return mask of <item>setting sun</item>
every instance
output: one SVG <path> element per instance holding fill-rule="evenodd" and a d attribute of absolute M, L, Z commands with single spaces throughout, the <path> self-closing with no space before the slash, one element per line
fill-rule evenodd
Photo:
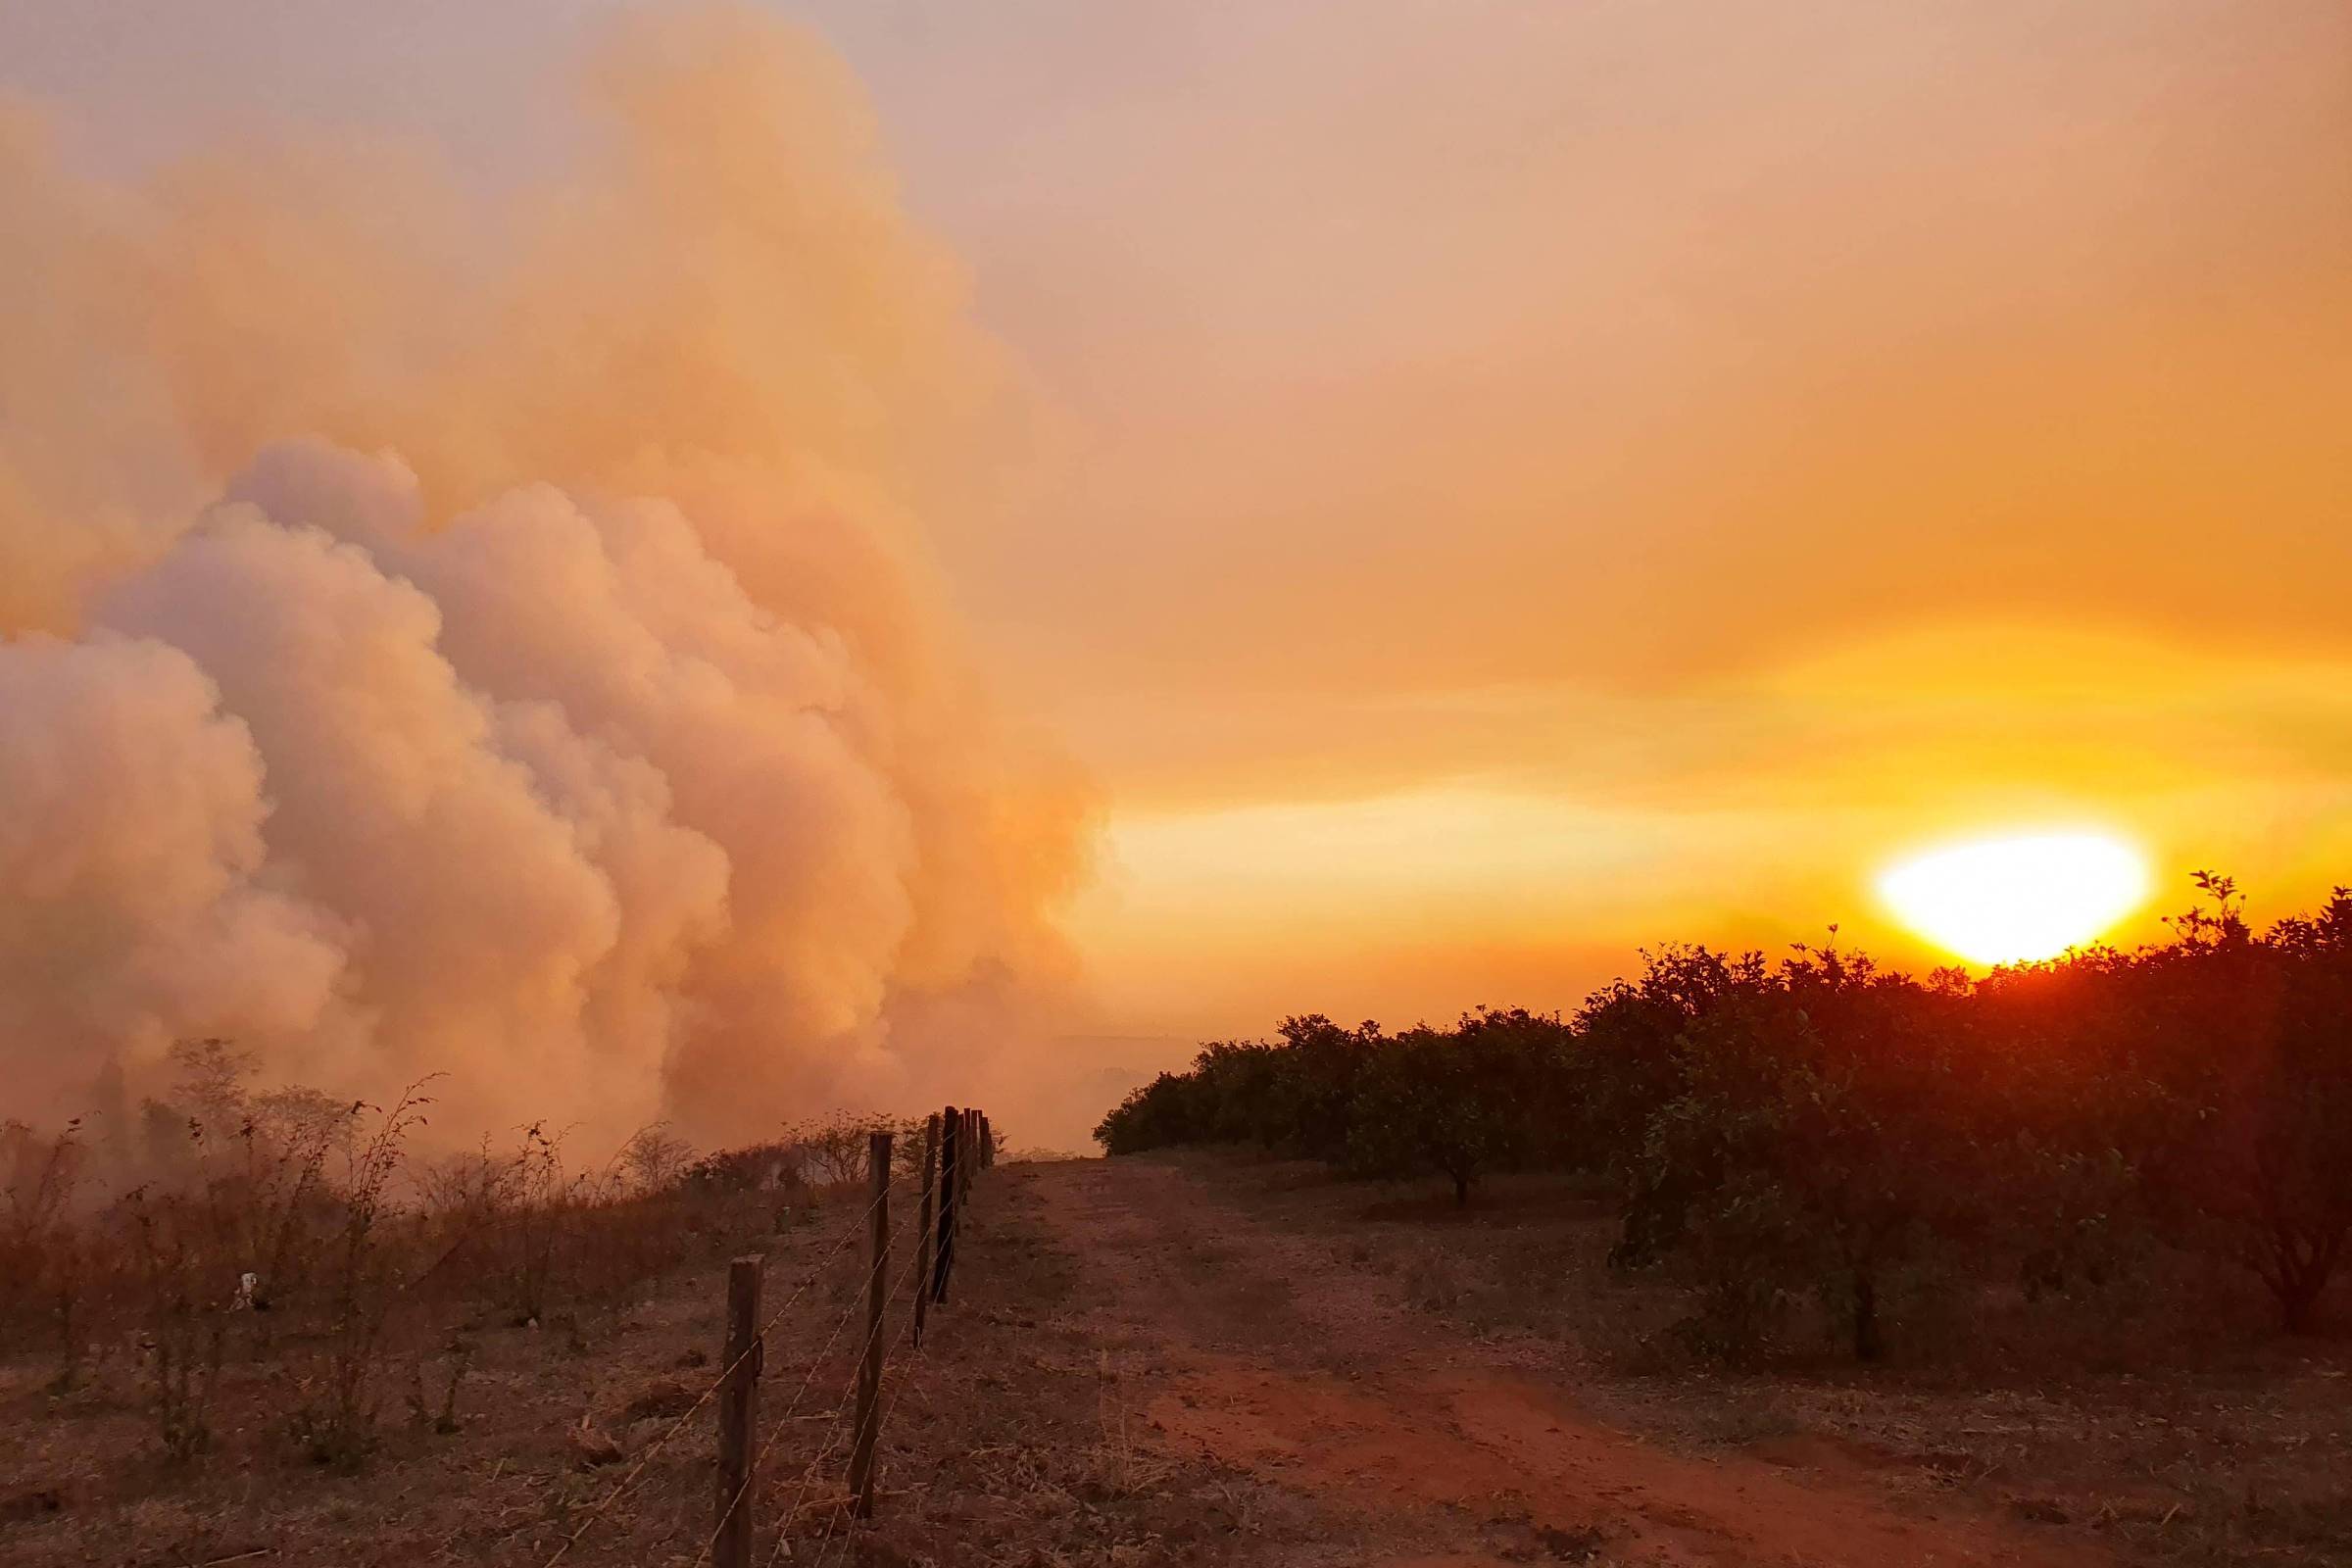
<path fill-rule="evenodd" d="M 2049 957 L 2096 939 L 2146 900 L 2150 877 L 2140 853 L 2127 843 L 2100 833 L 2068 832 L 1983 839 L 1930 851 L 1902 861 L 1881 875 L 1878 891 L 1889 907 L 1913 932 L 1976 963 L 1993 964 Z"/>

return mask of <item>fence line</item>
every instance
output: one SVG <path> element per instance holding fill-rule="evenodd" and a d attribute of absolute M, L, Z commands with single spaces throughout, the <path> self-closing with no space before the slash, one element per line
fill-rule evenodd
<path fill-rule="evenodd" d="M 872 1210 L 871 1203 L 809 1269 L 804 1279 L 766 1320 L 748 1346 L 723 1367 L 684 1412 L 643 1450 L 634 1464 L 549 1558 L 544 1568 L 554 1568 L 629 1488 L 675 1436 L 719 1394 L 731 1378 L 759 1353 L 765 1336 L 823 1274 L 826 1267 L 848 1246 Z"/>
<path fill-rule="evenodd" d="M 918 1170 L 901 1172 L 894 1163 L 892 1135 L 876 1131 L 868 1147 L 869 1200 L 845 1223 L 781 1301 L 762 1313 L 759 1300 L 765 1257 L 747 1253 L 730 1265 L 723 1365 L 557 1546 L 544 1568 L 556 1567 L 638 1483 L 654 1460 L 713 1401 L 718 1402 L 720 1467 L 711 1527 L 693 1561 L 696 1567 L 748 1568 L 760 1521 L 753 1515 L 767 1461 L 792 1422 L 822 1421 L 823 1433 L 776 1521 L 772 1564 L 791 1552 L 794 1526 L 811 1507 L 809 1493 L 846 1435 L 852 1439 L 851 1468 L 841 1499 L 825 1501 L 830 1516 L 815 1548 L 820 1555 L 847 1517 L 871 1517 L 877 1489 L 879 1438 L 897 1404 L 916 1379 L 929 1306 L 946 1304 L 962 1212 L 977 1173 L 993 1163 L 994 1139 L 986 1117 L 976 1109 L 948 1106 L 925 1123 L 924 1156 Z M 759 1434 L 759 1385 L 765 1367 L 765 1341 L 862 1234 L 866 1242 L 864 1291 L 852 1293 L 764 1435 Z M 860 1307 L 867 1318 L 847 1377 L 829 1405 L 809 1416 L 799 1413 Z M 921 1204 L 892 1223 L 891 1198 L 916 1195 Z M 895 1333 L 888 1333 L 893 1301 L 906 1300 Z M 914 1360 L 899 1356 L 910 1340 Z M 911 1225 L 915 1243 L 901 1252 Z"/>
<path fill-rule="evenodd" d="M 794 1488 L 790 1501 L 777 1520 L 771 1565 L 790 1551 L 793 1526 L 808 1509 L 808 1492 L 845 1434 L 843 1414 L 855 1410 L 851 1466 L 843 1497 L 829 1508 L 826 1528 L 816 1549 L 820 1554 L 846 1516 L 871 1516 L 876 1478 L 874 1451 L 889 1413 L 907 1385 L 910 1373 L 901 1374 L 884 1404 L 881 1389 L 893 1351 L 910 1336 L 919 1353 L 926 1298 L 944 1302 L 947 1280 L 954 1264 L 955 1211 L 975 1171 L 994 1154 L 979 1112 L 949 1106 L 937 1117 L 938 1137 L 927 1136 L 922 1172 L 923 1202 L 916 1221 L 922 1236 L 893 1279 L 888 1266 L 896 1232 L 881 1222 L 871 1224 L 865 1298 L 867 1329 L 850 1377 L 825 1419 L 826 1432 Z M 756 1493 L 758 1473 L 783 1426 L 781 1418 L 736 1495 L 729 1500 L 711 1539 L 749 1540 L 750 1529 L 726 1533 L 727 1524 Z M 878 1132 L 869 1146 L 869 1171 L 876 1195 L 868 1218 L 883 1212 L 890 1197 L 891 1138 Z M 794 1396 L 796 1406 L 858 1303 L 854 1298 Z M 883 1344 L 889 1303 L 911 1284 L 913 1290 L 898 1333 Z M 749 1568 L 749 1551 L 735 1561 L 718 1560 L 715 1568 Z M 932 1202 L 934 1151 L 938 1158 L 936 1203 Z"/>
<path fill-rule="evenodd" d="M 776 1416 L 771 1431 L 753 1461 L 743 1482 L 721 1510 L 720 1517 L 706 1544 L 695 1560 L 698 1565 L 710 1555 L 723 1528 L 756 1485 L 759 1469 L 781 1437 L 825 1363 L 825 1359 L 862 1301 L 854 1297 L 837 1318 L 825 1340 L 810 1360 L 808 1369 L 784 1409 Z M 825 1417 L 829 1421 L 837 1420 L 842 1412 L 849 1392 L 845 1389 Z M 869 1205 L 868 1216 L 873 1212 L 873 1205 Z"/>
<path fill-rule="evenodd" d="M 771 1563 L 783 1554 L 789 1541 L 788 1529 L 792 1521 L 802 1512 L 817 1470 L 837 1446 L 845 1429 L 840 1419 L 849 1409 L 849 1390 L 846 1386 L 831 1414 L 825 1441 L 811 1457 L 796 1485 L 792 1503 L 780 1515 L 776 1549 L 769 1559 Z M 897 1283 L 903 1285 L 914 1274 L 912 1263 L 902 1272 Z M 907 1336 L 908 1329 L 903 1325 L 899 1336 L 902 1341 Z M 843 1502 L 853 1500 L 846 1494 Z M 890 1348 L 895 1349 L 898 1342 L 894 1342 Z"/>
<path fill-rule="evenodd" d="M 768 1560 L 770 1567 L 782 1558 L 789 1546 L 789 1526 L 802 1510 L 802 1500 L 816 1469 L 838 1440 L 839 1430 L 835 1429 L 804 1473 L 792 1506 L 780 1517 L 776 1545 Z M 824 1533 L 817 1542 L 812 1559 L 820 1561 L 825 1546 L 848 1512 L 848 1507 L 836 1505 L 829 1513 Z M 904 1374 L 894 1385 L 877 1424 L 877 1430 L 887 1423 L 887 1418 L 906 1390 L 911 1379 Z M 908 1339 L 914 1319 L 910 1313 L 889 1349 L 894 1351 Z M 921 1301 L 926 1292 L 917 1290 L 916 1300 Z M 844 1504 L 852 1500 L 845 1495 Z"/>

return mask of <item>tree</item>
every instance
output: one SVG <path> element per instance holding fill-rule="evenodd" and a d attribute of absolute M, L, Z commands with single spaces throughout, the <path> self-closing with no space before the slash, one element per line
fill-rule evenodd
<path fill-rule="evenodd" d="M 2102 948 L 1971 977 L 1943 969 L 1919 982 L 1834 948 L 1800 948 L 1786 961 L 1676 946 L 1645 955 L 1642 973 L 1595 991 L 1572 1018 L 1480 1008 L 1449 1030 L 1346 1030 L 1319 1013 L 1284 1019 L 1277 1040 L 1207 1044 L 1187 1072 L 1162 1074 L 1105 1116 L 1096 1135 L 1112 1153 L 1180 1144 L 1245 1141 L 1334 1161 L 1368 1176 L 1443 1173 L 1461 1204 L 1488 1171 L 1532 1166 L 1607 1172 L 1624 1197 L 1614 1265 L 1676 1261 L 1698 1278 L 1703 1338 L 1727 1354 L 1753 1350 L 1781 1300 L 1809 1285 L 1845 1319 L 1856 1358 L 1874 1360 L 1887 1348 L 1887 1280 L 1912 1263 L 1996 1265 L 2036 1296 L 2114 1278 L 2157 1245 L 2204 1250 L 2245 1266 L 2270 1291 L 2287 1330 L 2312 1328 L 2352 1249 L 2352 893 L 2339 889 L 2318 913 L 2253 932 L 2230 878 L 2199 872 L 2200 906 L 2176 918 L 2174 940 L 2127 952 Z"/>
<path fill-rule="evenodd" d="M 1779 1294 L 1809 1280 L 1846 1320 L 1856 1359 L 1875 1360 L 1885 1352 L 1882 1287 L 1886 1269 L 1964 1221 L 1976 1161 L 1952 1068 L 1959 997 L 1877 969 L 1867 957 L 1804 948 L 1771 973 L 1740 972 L 1737 984 L 1708 987 L 1677 1039 L 1679 1089 L 1648 1113 L 1628 1218 L 1629 1235 L 1650 1257 L 1675 1247 L 1698 1259 L 1710 1344 L 1728 1355 L 1751 1354 Z"/>
<path fill-rule="evenodd" d="M 1762 955 L 1724 956 L 1701 947 L 1671 947 L 1643 955 L 1645 969 L 1638 981 L 1618 980 L 1588 999 L 1572 1022 L 1574 1044 L 1564 1068 L 1578 1112 L 1583 1160 L 1615 1176 L 1625 1200 L 1620 1237 L 1610 1255 L 1613 1265 L 1630 1266 L 1652 1261 L 1680 1242 L 1692 1199 L 1719 1179 L 1719 1153 L 1704 1140 L 1666 1139 L 1673 1152 L 1659 1144 L 1660 1118 L 1666 1108 L 1692 1092 L 1694 1075 L 1727 1065 L 1704 1054 L 1695 1037 L 1702 1022 L 1765 993 L 1772 983 Z"/>
<path fill-rule="evenodd" d="M 638 1192 L 653 1195 L 666 1190 L 681 1180 L 696 1158 L 693 1147 L 672 1132 L 667 1122 L 654 1122 L 637 1130 L 623 1146 L 618 1156 Z"/>
<path fill-rule="evenodd" d="M 2147 1171 L 2158 1209 L 2186 1243 L 2229 1256 L 2254 1273 L 2271 1292 L 2287 1332 L 2311 1330 L 2328 1283 L 2352 1247 L 2352 894 L 2339 887 L 2317 917 L 2281 920 L 2267 937 L 2255 938 L 2240 916 L 2237 891 L 2230 878 L 2198 874 L 2214 910 L 2192 909 L 2175 922 L 2180 939 L 2172 949 L 2145 956 L 2143 979 L 2158 1003 L 2141 1012 L 2160 1021 L 2158 1063 L 2173 1101 L 2173 1135 L 2152 1152 Z"/>
<path fill-rule="evenodd" d="M 1397 1177 L 1432 1169 L 1451 1180 L 1457 1206 L 1466 1206 L 1472 1185 L 1489 1170 L 1518 1161 L 1528 1143 L 1528 1089 L 1533 1077 L 1516 1034 L 1504 1027 L 1486 1027 L 1483 1015 L 1472 1015 L 1452 1034 L 1420 1026 L 1375 1048 L 1362 1073 L 1352 1106 L 1348 1148 L 1350 1164 L 1367 1173 Z"/>
<path fill-rule="evenodd" d="M 1269 1147 L 1337 1163 L 1346 1157 L 1358 1083 L 1383 1039 L 1378 1023 L 1367 1021 L 1348 1031 L 1320 1013 L 1285 1018 L 1277 1030 L 1281 1045 L 1273 1054 L 1259 1112 L 1262 1142 Z"/>

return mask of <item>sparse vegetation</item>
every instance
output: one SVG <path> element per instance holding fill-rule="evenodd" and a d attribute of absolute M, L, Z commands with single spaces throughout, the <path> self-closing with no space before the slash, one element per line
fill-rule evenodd
<path fill-rule="evenodd" d="M 792 1127 L 771 1143 L 703 1157 L 662 1123 L 638 1131 L 604 1167 L 574 1167 L 563 1132 L 538 1123 L 462 1156 L 423 1158 L 412 1148 L 430 1111 L 429 1084 L 416 1085 L 386 1107 L 334 1100 L 303 1088 L 257 1089 L 252 1058 L 227 1041 L 204 1038 L 173 1047 L 174 1087 L 119 1127 L 95 1129 L 79 1121 L 47 1136 L 21 1122 L 0 1123 L 0 1330 L 11 1352 L 47 1350 L 52 1394 L 74 1389 L 90 1363 L 118 1356 L 158 1453 L 185 1464 L 215 1446 L 215 1402 L 226 1372 L 274 1367 L 263 1384 L 291 1454 L 343 1471 L 361 1467 L 377 1444 L 384 1396 L 402 1394 L 416 1424 L 447 1434 L 460 1426 L 459 1397 L 483 1326 L 555 1331 L 544 1343 L 577 1350 L 591 1316 L 615 1310 L 697 1250 L 769 1234 L 835 1186 L 862 1182 L 866 1132 L 883 1121 L 843 1115 Z"/>
<path fill-rule="evenodd" d="M 253 1059 L 227 1040 L 194 1040 L 171 1051 L 169 1087 L 129 1112 L 42 1132 L 20 1122 L 0 1127 L 0 1530 L 42 1520 L 31 1561 L 77 1561 L 129 1541 L 172 1561 L 237 1560 L 272 1540 L 293 1556 L 340 1555 L 348 1540 L 397 1555 L 418 1463 L 435 1466 L 431 1488 L 482 1486 L 483 1507 L 437 1500 L 434 1545 L 416 1554 L 539 1563 L 614 1483 L 595 1466 L 647 1458 L 679 1418 L 701 1407 L 718 1329 L 707 1276 L 731 1255 L 764 1250 L 783 1281 L 813 1269 L 805 1313 L 773 1327 L 779 1371 L 799 1332 L 849 1367 L 850 1342 L 823 1332 L 857 1297 L 859 1255 L 836 1244 L 858 1236 L 868 1133 L 891 1122 L 845 1114 L 795 1124 L 761 1145 L 701 1155 L 664 1124 L 642 1128 L 601 1164 L 578 1157 L 579 1137 L 540 1123 L 453 1156 L 430 1150 L 431 1081 L 376 1104 L 257 1083 Z M 647 1561 L 648 1544 L 702 1530 L 709 1423 L 698 1422 L 661 1452 L 659 1477 L 580 1561 Z M 922 1125 L 897 1126 L 904 1166 L 920 1166 Z"/>

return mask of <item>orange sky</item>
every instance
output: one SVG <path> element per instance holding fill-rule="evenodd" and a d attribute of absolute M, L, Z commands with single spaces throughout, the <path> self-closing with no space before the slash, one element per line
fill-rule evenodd
<path fill-rule="evenodd" d="M 2331 0 L 1510 5 L 840 4 L 781 8 L 829 38 L 866 87 L 909 210 L 959 258 L 970 310 L 1024 390 L 971 416 L 972 448 L 941 457 L 922 509 L 998 689 L 1094 776 L 1105 817 L 1099 877 L 1070 917 L 1104 1031 L 1256 1032 L 1293 1009 L 1403 1022 L 1484 1002 L 1565 1007 L 1647 942 L 1811 940 L 1829 924 L 1922 962 L 1874 904 L 1871 876 L 1903 848 L 1982 827 L 2102 825 L 2145 845 L 2173 907 L 2193 865 L 2232 868 L 2273 913 L 2352 873 L 2352 15 Z M 421 132 L 529 163 L 551 113 L 508 69 L 575 44 L 576 8 L 416 6 L 397 37 L 356 39 L 278 5 L 240 0 L 132 42 L 16 16 L 0 25 L 21 88 L 77 108 L 87 157 L 136 164 L 241 113 Z"/>
<path fill-rule="evenodd" d="M 983 294 L 1008 255 L 1029 270 L 998 314 L 1076 426 L 1019 543 L 986 552 L 999 644 L 1109 788 L 1109 871 L 1077 924 L 1121 1013 L 1167 1029 L 1250 1028 L 1302 1007 L 1398 1022 L 1482 1002 L 1565 1005 L 1645 942 L 1815 940 L 1830 923 L 1914 962 L 1934 959 L 1888 925 L 1870 879 L 1901 848 L 1983 827 L 2103 825 L 2145 845 L 2170 910 L 2195 865 L 2233 867 L 2275 912 L 2352 871 L 2352 22 L 2338 7 L 2134 4 L 1473 8 L 1376 7 L 1360 29 L 1299 7 L 1200 33 L 1183 74 L 1046 158 L 1057 201 L 973 216 Z"/>

